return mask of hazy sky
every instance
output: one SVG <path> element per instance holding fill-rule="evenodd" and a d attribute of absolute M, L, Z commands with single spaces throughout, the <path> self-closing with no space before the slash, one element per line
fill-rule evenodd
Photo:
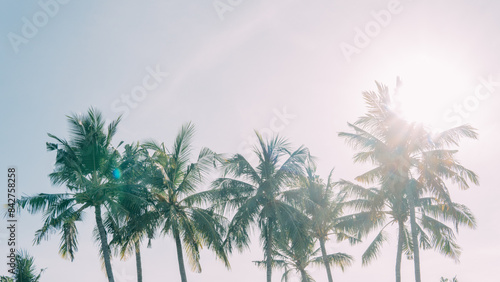
<path fill-rule="evenodd" d="M 470 207 L 478 219 L 478 230 L 461 230 L 457 240 L 464 250 L 459 264 L 432 251 L 423 251 L 421 264 L 423 281 L 438 281 L 440 276 L 452 277 L 457 274 L 460 281 L 493 281 L 500 261 L 500 235 L 497 180 L 499 148 L 500 63 L 500 1 L 426 1 L 422 0 L 378 1 L 319 0 L 315 1 L 282 0 L 268 1 L 221 0 L 87 1 L 50 0 L 30 1 L 3 0 L 0 4 L 0 80 L 1 110 L 0 183 L 5 186 L 8 166 L 18 167 L 19 196 L 63 191 L 50 185 L 47 175 L 52 171 L 56 154 L 46 152 L 47 133 L 68 137 L 65 114 L 85 112 L 90 105 L 102 110 L 108 120 L 125 115 L 115 140 L 130 142 L 153 138 L 170 144 L 182 124 L 192 120 L 197 126 L 196 145 L 227 153 L 244 152 L 250 147 L 254 128 L 268 134 L 279 133 L 289 138 L 295 146 L 305 144 L 318 159 L 320 172 L 325 178 L 332 167 L 336 168 L 334 178 L 352 179 L 370 167 L 351 163 L 353 150 L 337 137 L 337 132 L 348 130 L 347 125 L 365 112 L 361 91 L 376 90 L 375 80 L 394 88 L 397 75 L 403 80 L 408 117 L 422 120 L 438 128 L 447 128 L 460 123 L 469 123 L 479 129 L 480 140 L 461 143 L 461 162 L 479 174 L 482 186 L 465 191 L 452 188 L 452 198 Z M 24 212 L 19 219 L 18 244 L 35 256 L 38 267 L 47 268 L 41 282 L 67 282 L 106 281 L 97 258 L 97 247 L 92 241 L 93 213 L 89 212 L 79 230 L 79 250 L 73 263 L 58 256 L 59 234 L 35 247 L 31 243 L 41 218 Z M 263 281 L 266 272 L 257 268 L 250 261 L 263 258 L 259 243 L 256 239 L 250 251 L 231 256 L 232 270 L 227 271 L 211 252 L 202 252 L 202 275 L 188 271 L 189 281 Z M 393 233 L 378 260 L 366 267 L 361 267 L 361 255 L 367 244 L 351 247 L 330 241 L 327 247 L 330 252 L 342 251 L 355 255 L 356 263 L 343 273 L 334 268 L 335 281 L 393 281 L 397 235 Z M 144 281 L 179 281 L 174 241 L 169 238 L 158 238 L 151 249 L 143 248 Z M 116 282 L 135 282 L 134 259 L 125 262 L 113 261 Z M 412 281 L 413 262 L 403 259 L 403 281 Z M 0 257 L 7 253 L 5 220 L 0 230 Z M 311 269 L 318 282 L 326 280 L 324 269 Z M 6 190 L 1 188 L 0 201 L 6 203 Z M 6 273 L 6 264 L 1 258 L 0 273 Z M 282 275 L 275 270 L 275 281 Z"/>

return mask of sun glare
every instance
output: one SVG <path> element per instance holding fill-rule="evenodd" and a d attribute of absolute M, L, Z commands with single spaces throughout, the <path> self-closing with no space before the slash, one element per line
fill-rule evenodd
<path fill-rule="evenodd" d="M 399 66 L 403 67 L 397 72 L 402 82 L 402 84 L 396 97 L 401 106 L 403 116 L 409 121 L 420 122 L 433 127 L 439 126 L 442 121 L 443 114 L 446 109 L 452 106 L 454 101 L 464 92 L 466 81 L 465 77 L 454 64 L 431 58 L 425 56 L 421 56 Z"/>

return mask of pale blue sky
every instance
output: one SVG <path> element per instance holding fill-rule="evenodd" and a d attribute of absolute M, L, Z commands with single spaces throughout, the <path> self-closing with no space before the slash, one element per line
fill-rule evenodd
<path fill-rule="evenodd" d="M 500 261 L 498 191 L 497 187 L 498 127 L 500 96 L 500 56 L 500 1 L 389 1 L 331 1 L 239 1 L 71 1 L 59 5 L 45 25 L 18 46 L 10 42 L 14 35 L 23 36 L 24 17 L 30 22 L 44 20 L 44 10 L 34 1 L 5 0 L 0 3 L 0 58 L 1 131 L 0 170 L 14 164 L 19 170 L 20 195 L 58 191 L 50 185 L 47 174 L 51 172 L 55 155 L 46 151 L 47 132 L 67 137 L 66 114 L 84 112 L 90 105 L 101 109 L 109 120 L 115 119 L 127 106 L 129 113 L 122 123 L 116 139 L 130 142 L 151 138 L 171 143 L 179 127 L 191 120 L 197 125 L 196 144 L 229 153 L 245 149 L 254 129 L 279 131 L 296 145 L 304 144 L 318 157 L 320 173 L 325 177 L 332 166 L 337 168 L 333 178 L 353 179 L 369 167 L 352 164 L 353 151 L 336 136 L 365 111 L 361 91 L 375 90 L 375 79 L 394 88 L 396 76 L 401 75 L 409 96 L 416 95 L 410 105 L 419 106 L 420 101 L 427 103 L 417 113 L 425 113 L 425 120 L 440 128 L 450 127 L 456 119 L 479 128 L 480 140 L 464 142 L 460 155 L 462 163 L 480 174 L 481 185 L 464 192 L 453 188 L 453 198 L 471 207 L 479 222 L 478 230 L 461 230 L 458 239 L 464 250 L 460 265 L 431 251 L 424 252 L 422 263 L 423 281 L 437 281 L 441 275 L 452 277 L 457 274 L 460 281 L 489 281 L 498 275 L 496 269 Z M 62 282 L 105 281 L 91 236 L 94 220 L 90 212 L 80 230 L 79 249 L 74 262 L 64 261 L 57 253 L 59 239 L 57 235 L 37 246 L 31 246 L 34 232 L 40 225 L 40 217 L 22 213 L 17 242 L 35 255 L 38 267 L 48 267 L 41 282 Z M 188 271 L 189 281 L 256 281 L 265 279 L 265 272 L 256 268 L 250 261 L 263 258 L 256 239 L 251 251 L 234 255 L 231 261 L 233 268 L 228 272 L 209 251 L 202 254 L 202 275 Z M 330 242 L 328 250 L 349 252 L 356 257 L 356 263 L 344 273 L 334 269 L 335 281 L 393 281 L 396 241 L 393 235 L 378 260 L 366 267 L 361 267 L 360 256 L 367 244 L 351 247 Z M 178 271 L 174 243 L 169 237 L 154 240 L 152 249 L 144 249 L 144 281 L 178 281 Z M 365 31 L 388 6 L 395 11 L 373 30 L 365 46 L 357 45 L 358 28 Z M 115 275 L 119 282 L 135 281 L 134 260 L 122 262 L 115 260 Z M 121 98 L 142 86 L 146 79 L 149 90 L 129 107 Z M 217 3 L 235 3 L 231 10 L 220 15 L 213 6 Z M 408 281 L 412 280 L 412 261 L 403 260 L 403 272 Z M 359 50 L 347 59 L 341 48 L 345 43 Z M 324 269 L 313 269 L 313 274 L 317 281 L 325 281 Z M 490 80 L 489 86 L 483 86 L 481 99 L 474 95 L 482 80 Z M 148 78 L 152 68 L 162 73 L 156 80 Z M 277 113 L 285 110 L 290 115 L 284 124 Z M 1 241 L 0 254 L 6 253 L 6 243 Z M 0 200 L 5 203 L 5 192 L 0 192 Z M 3 171 L 0 183 L 7 183 Z M 0 274 L 7 269 L 2 261 Z"/>

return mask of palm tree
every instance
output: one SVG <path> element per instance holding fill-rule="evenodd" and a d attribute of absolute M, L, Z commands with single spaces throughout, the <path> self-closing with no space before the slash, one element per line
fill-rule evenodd
<path fill-rule="evenodd" d="M 207 148 L 202 148 L 200 152 L 196 163 L 189 163 L 189 159 L 192 149 L 192 139 L 194 132 L 194 126 L 190 123 L 182 127 L 171 150 L 167 149 L 164 143 L 148 142 L 143 145 L 146 149 L 154 151 L 151 160 L 157 169 L 154 174 L 148 181 L 151 186 L 151 191 L 155 204 L 155 208 L 161 217 L 160 229 L 163 234 L 169 234 L 173 236 L 176 244 L 180 275 L 183 282 L 187 281 L 184 264 L 182 242 L 184 245 L 190 262 L 194 271 L 201 272 L 200 257 L 200 249 L 204 244 L 215 251 L 216 255 L 229 267 L 229 262 L 224 249 L 222 237 L 225 233 L 225 218 L 217 213 L 211 208 L 201 206 L 209 201 L 207 194 L 202 192 L 195 193 L 211 169 L 215 166 L 218 156 Z"/>
<path fill-rule="evenodd" d="M 362 93 L 368 106 L 368 113 L 349 126 L 353 129 L 354 133 L 340 132 L 339 136 L 344 137 L 349 144 L 361 151 L 354 156 L 355 162 L 371 162 L 377 167 L 359 176 L 355 179 L 365 183 L 372 183 L 377 182 L 381 184 L 382 189 L 386 189 L 399 201 L 406 201 L 409 211 L 416 281 L 420 282 L 420 265 L 418 237 L 415 210 L 420 197 L 427 193 L 447 204 L 449 208 L 453 209 L 445 180 L 449 179 L 456 183 L 462 188 L 468 188 L 468 181 L 478 185 L 477 176 L 471 171 L 465 168 L 454 158 L 455 150 L 447 149 L 451 146 L 457 146 L 459 141 L 463 138 L 478 138 L 475 129 L 467 125 L 460 126 L 446 130 L 436 135 L 432 135 L 423 125 L 408 122 L 401 117 L 400 110 L 390 95 L 387 87 L 377 83 L 378 93 L 371 91 Z"/>
<path fill-rule="evenodd" d="M 151 247 L 151 241 L 154 237 L 154 229 L 156 226 L 157 219 L 156 212 L 142 211 L 130 208 L 125 211 L 113 208 L 106 214 L 105 225 L 108 233 L 112 235 L 112 239 L 109 244 L 112 249 L 119 255 L 122 260 L 127 259 L 129 255 L 134 254 L 136 263 L 137 279 L 138 282 L 142 282 L 142 264 L 140 244 L 146 238 L 149 240 L 148 247 Z"/>
<path fill-rule="evenodd" d="M 380 227 L 379 232 L 362 256 L 362 264 L 366 265 L 378 256 L 381 246 L 387 239 L 387 233 L 385 230 L 388 226 L 397 225 L 398 229 L 398 239 L 395 271 L 396 277 L 396 281 L 401 281 L 401 263 L 403 251 L 409 256 L 410 250 L 409 251 L 408 231 L 405 227 L 405 223 L 408 219 L 408 207 L 405 199 L 401 198 L 401 194 L 397 195 L 389 192 L 385 189 L 369 188 L 365 188 L 343 179 L 337 183 L 342 188 L 344 193 L 354 198 L 345 203 L 357 213 L 345 216 L 355 222 L 345 228 L 349 230 L 354 229 L 364 236 Z"/>
<path fill-rule="evenodd" d="M 432 136 L 427 132 L 422 132 L 422 130 L 417 130 L 417 146 L 418 149 L 410 152 L 410 159 L 413 164 L 413 171 L 409 171 L 409 179 L 406 188 L 409 199 L 412 241 L 417 243 L 417 234 L 418 232 L 415 219 L 415 208 L 417 206 L 418 199 L 427 193 L 433 197 L 456 217 L 462 217 L 462 211 L 457 209 L 451 200 L 446 182 L 448 180 L 455 184 L 461 189 L 469 189 L 469 182 L 479 186 L 479 180 L 477 175 L 472 171 L 464 167 L 455 157 L 457 150 L 448 149 L 452 146 L 458 146 L 459 141 L 463 138 L 468 138 L 477 139 L 477 134 L 475 129 L 467 125 L 463 125 L 443 132 L 436 136 Z M 415 258 L 415 269 L 417 281 L 420 281 L 420 263 L 418 246 L 414 248 Z M 475 224 L 468 225 L 474 229 Z"/>
<path fill-rule="evenodd" d="M 120 205 L 114 205 L 106 215 L 105 224 L 109 233 L 113 236 L 110 245 L 116 249 L 122 259 L 124 259 L 130 254 L 135 254 L 137 274 L 137 281 L 142 282 L 142 268 L 140 244 L 147 237 L 149 241 L 148 248 L 154 236 L 154 232 L 157 225 L 158 213 L 152 207 L 152 196 L 146 185 L 147 176 L 151 173 L 151 167 L 148 161 L 148 153 L 137 144 L 125 145 L 125 150 L 119 162 L 119 166 L 114 174 L 120 183 L 124 186 L 124 192 L 119 195 L 117 201 Z"/>
<path fill-rule="evenodd" d="M 359 242 L 359 238 L 348 233 L 344 230 L 354 227 L 352 218 L 348 218 L 342 217 L 343 213 L 345 195 L 340 193 L 335 193 L 333 189 L 336 183 L 332 181 L 332 177 L 333 169 L 330 173 L 326 185 L 316 173 L 316 166 L 309 156 L 305 175 L 299 177 L 296 184 L 299 188 L 295 190 L 284 192 L 287 193 L 299 193 L 300 197 L 294 197 L 302 200 L 301 204 L 305 213 L 310 219 L 311 236 L 319 242 L 323 263 L 326 269 L 328 281 L 333 282 L 333 278 L 331 273 L 329 256 L 326 250 L 326 243 L 332 235 L 336 236 L 338 241 L 347 240 L 353 244 Z M 351 257 L 345 254 L 337 253 L 343 257 Z"/>
<path fill-rule="evenodd" d="M 91 107 L 85 115 L 76 115 L 68 116 L 70 131 L 70 141 L 62 139 L 51 134 L 47 134 L 58 143 L 47 143 L 48 151 L 57 151 L 54 171 L 49 176 L 53 185 L 65 185 L 67 189 L 66 193 L 50 194 L 41 193 L 37 195 L 20 199 L 19 203 L 22 208 L 27 208 L 30 213 L 44 212 L 44 221 L 42 227 L 36 232 L 34 242 L 39 244 L 42 239 L 47 239 L 49 235 L 60 229 L 61 235 L 60 254 L 65 258 L 74 259 L 74 255 L 78 248 L 77 239 L 78 230 L 75 223 L 82 221 L 83 212 L 90 208 L 94 209 L 100 247 L 107 277 L 110 282 L 114 282 L 113 274 L 111 266 L 111 254 L 102 217 L 102 208 L 108 208 L 113 202 L 120 189 L 113 177 L 113 171 L 117 166 L 119 153 L 111 144 L 112 139 L 116 132 L 120 119 L 113 121 L 105 129 L 105 123 L 100 112 Z"/>
<path fill-rule="evenodd" d="M 277 136 L 265 142 L 261 135 L 256 132 L 259 143 L 254 150 L 259 162 L 255 167 L 250 164 L 245 157 L 239 154 L 233 156 L 223 162 L 224 176 L 213 181 L 213 199 L 221 210 L 225 212 L 236 211 L 229 225 L 226 243 L 227 248 L 231 252 L 234 244 L 240 251 L 248 246 L 249 240 L 248 229 L 255 224 L 260 229 L 266 261 L 266 273 L 267 281 L 271 282 L 272 270 L 273 250 L 277 241 L 281 238 L 289 238 L 298 244 L 304 244 L 308 242 L 307 225 L 308 219 L 300 210 L 295 207 L 283 193 L 304 170 L 304 163 L 308 155 L 308 149 L 301 147 L 292 152 L 287 141 Z"/>
<path fill-rule="evenodd" d="M 381 246 L 388 238 L 386 228 L 392 225 L 398 226 L 398 243 L 396 261 L 396 272 L 397 278 L 401 279 L 400 274 L 401 260 L 403 252 L 409 258 L 413 258 L 413 243 L 409 226 L 408 226 L 410 214 L 409 206 L 404 198 L 402 201 L 384 189 L 370 188 L 365 188 L 348 181 L 343 180 L 338 183 L 345 192 L 356 197 L 348 203 L 360 212 L 356 214 L 354 220 L 358 225 L 357 230 L 362 230 L 365 234 L 377 228 L 381 228 L 362 256 L 362 262 L 364 266 L 379 255 Z M 423 197 L 418 199 L 417 205 L 421 208 L 417 216 L 417 227 L 419 239 L 419 245 L 424 249 L 433 248 L 445 255 L 457 260 L 460 254 L 460 248 L 457 244 L 453 229 L 444 223 L 450 221 L 455 224 L 455 228 L 458 232 L 458 225 L 474 228 L 476 224 L 475 219 L 469 209 L 463 205 L 451 202 L 451 207 L 446 204 L 439 203 L 434 197 Z"/>
<path fill-rule="evenodd" d="M 301 276 L 301 282 L 313 282 L 315 281 L 307 271 L 306 268 L 311 265 L 317 265 L 315 266 L 323 265 L 326 257 L 328 265 L 335 264 L 343 270 L 347 266 L 351 265 L 352 261 L 352 257 L 343 253 L 337 253 L 324 256 L 323 255 L 317 256 L 320 252 L 320 248 L 314 249 L 315 242 L 311 241 L 306 245 L 296 246 L 291 240 L 278 240 L 276 244 L 277 247 L 273 254 L 272 267 L 285 270 L 284 271 L 281 281 L 288 281 L 290 275 L 293 271 Z M 267 265 L 267 260 L 253 262 L 258 266 L 265 268 Z"/>
<path fill-rule="evenodd" d="M 14 270 L 14 274 L 13 278 L 5 276 L 0 276 L 0 282 L 39 282 L 42 274 L 45 269 L 41 269 L 40 271 L 37 271 L 34 260 L 34 257 L 30 255 L 25 251 L 22 250 L 17 253 L 15 260 L 16 266 Z"/>

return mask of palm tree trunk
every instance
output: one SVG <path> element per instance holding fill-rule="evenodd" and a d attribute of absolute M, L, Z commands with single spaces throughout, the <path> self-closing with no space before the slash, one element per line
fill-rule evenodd
<path fill-rule="evenodd" d="M 142 282 L 142 266 L 141 259 L 140 244 L 138 239 L 135 243 L 135 250 L 136 260 L 137 276 L 137 280 L 138 282 Z"/>
<path fill-rule="evenodd" d="M 320 245 L 323 261 L 324 264 L 326 269 L 328 280 L 329 282 L 333 282 L 333 280 L 330 267 L 330 263 L 328 262 L 326 250 L 325 245 L 325 239 L 323 238 L 319 238 Z"/>
<path fill-rule="evenodd" d="M 396 282 L 401 282 L 401 271 L 402 251 L 403 244 L 404 228 L 404 222 L 400 220 L 398 222 L 398 242 L 397 249 L 396 266 L 395 270 L 396 276 Z"/>
<path fill-rule="evenodd" d="M 266 255 L 266 270 L 267 282 L 271 282 L 272 274 L 272 242 L 273 238 L 272 233 L 272 223 L 271 221 L 269 222 L 267 238 Z"/>
<path fill-rule="evenodd" d="M 109 245 L 107 241 L 107 235 L 103 224 L 101 212 L 101 207 L 102 206 L 99 205 L 95 206 L 95 210 L 96 222 L 101 242 L 101 246 L 105 265 L 106 274 L 109 282 L 114 282 L 114 277 L 112 271 L 111 263 L 110 260 L 111 254 Z"/>
<path fill-rule="evenodd" d="M 300 269 L 301 277 L 302 281 L 301 279 L 301 282 L 309 282 L 309 281 L 306 271 L 304 269 Z"/>
<path fill-rule="evenodd" d="M 174 236 L 176 244 L 178 260 L 179 269 L 181 277 L 181 281 L 183 282 L 187 282 L 187 280 L 184 263 L 183 259 L 182 246 L 179 232 L 178 230 L 174 230 Z"/>
<path fill-rule="evenodd" d="M 409 201 L 410 216 L 411 230 L 413 246 L 414 261 L 415 281 L 416 282 L 421 282 L 420 271 L 420 266 L 419 245 L 417 235 L 416 223 L 415 212 L 415 203 L 416 199 L 415 195 L 411 195 Z"/>

